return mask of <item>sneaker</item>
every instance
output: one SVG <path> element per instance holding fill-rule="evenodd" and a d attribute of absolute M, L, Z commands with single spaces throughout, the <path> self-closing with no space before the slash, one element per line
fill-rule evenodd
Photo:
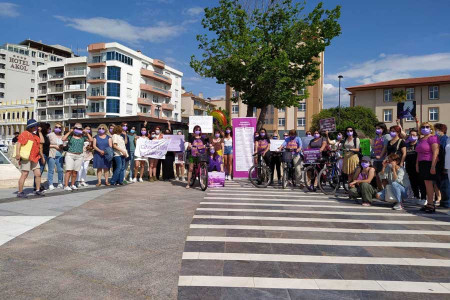
<path fill-rule="evenodd" d="M 72 185 L 71 188 L 73 190 L 77 190 L 78 188 L 77 189 L 76 185 Z"/>
<path fill-rule="evenodd" d="M 127 180 L 123 180 L 122 184 L 120 185 L 125 185 L 129 183 Z"/>
<path fill-rule="evenodd" d="M 45 196 L 44 192 L 42 191 L 36 191 L 33 193 L 37 196 Z"/>
<path fill-rule="evenodd" d="M 143 182 L 143 179 L 141 178 L 140 177 L 138 181 L 140 182 Z M 136 183 L 136 178 L 135 181 Z"/>
<path fill-rule="evenodd" d="M 85 182 L 81 182 L 81 186 L 86 187 L 90 186 L 89 185 L 89 184 Z"/>
<path fill-rule="evenodd" d="M 20 198 L 27 198 L 27 195 L 23 192 L 21 192 L 17 194 L 17 197 Z"/>
<path fill-rule="evenodd" d="M 181 181 L 184 182 L 186 182 L 186 178 L 185 177 L 181 177 Z"/>
<path fill-rule="evenodd" d="M 427 201 L 426 200 L 422 200 L 418 199 L 416 203 L 418 205 L 423 206 L 427 204 Z"/>
<path fill-rule="evenodd" d="M 59 188 L 64 189 L 64 188 L 63 184 L 59 183 L 61 184 L 58 184 L 57 188 Z"/>
<path fill-rule="evenodd" d="M 64 191 L 72 191 L 72 188 L 68 186 L 64 188 Z"/>
<path fill-rule="evenodd" d="M 50 192 L 51 191 L 55 189 L 54 185 L 50 185 L 49 188 Z"/>
<path fill-rule="evenodd" d="M 397 203 L 393 206 L 393 210 L 402 210 L 402 206 L 401 203 Z"/>

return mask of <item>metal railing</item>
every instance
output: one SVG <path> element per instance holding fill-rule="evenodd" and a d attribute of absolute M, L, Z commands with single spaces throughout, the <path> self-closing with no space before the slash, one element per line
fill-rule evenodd
<path fill-rule="evenodd" d="M 85 118 L 85 113 L 67 113 L 63 115 L 66 116 L 64 117 L 68 119 L 79 118 Z"/>
<path fill-rule="evenodd" d="M 68 70 L 70 71 L 66 71 L 66 76 L 85 76 L 86 74 L 86 70 Z"/>
<path fill-rule="evenodd" d="M 38 90 L 38 95 L 43 95 L 47 94 L 47 90 Z"/>
<path fill-rule="evenodd" d="M 65 101 L 64 101 L 66 105 L 85 105 L 86 101 L 86 99 L 84 98 L 67 98 L 69 99 L 65 99 Z"/>
<path fill-rule="evenodd" d="M 65 90 L 81 90 L 86 89 L 86 85 L 84 84 L 77 84 L 73 85 L 67 85 L 65 86 Z"/>
<path fill-rule="evenodd" d="M 48 120 L 60 120 L 64 119 L 64 114 L 48 114 L 46 115 L 47 119 Z"/>
<path fill-rule="evenodd" d="M 49 88 L 47 89 L 47 93 L 54 93 L 63 92 L 63 88 L 61 87 L 52 87 L 54 88 Z"/>
<path fill-rule="evenodd" d="M 88 76 L 88 80 L 104 80 L 105 78 L 105 74 L 101 74 L 99 75 L 90 75 Z"/>
<path fill-rule="evenodd" d="M 59 73 L 55 74 L 48 74 L 48 79 L 60 79 L 64 77 L 64 73 Z"/>
<path fill-rule="evenodd" d="M 47 106 L 46 102 L 41 102 L 37 101 L 36 103 L 36 107 L 39 108 L 45 108 Z"/>
<path fill-rule="evenodd" d="M 89 94 L 89 95 L 94 97 L 99 96 L 105 96 L 105 92 L 104 89 L 99 90 L 95 89 L 97 90 L 91 90 Z"/>
<path fill-rule="evenodd" d="M 105 111 L 104 107 L 102 106 L 98 107 L 88 107 L 86 110 L 87 113 L 104 113 Z"/>
<path fill-rule="evenodd" d="M 47 102 L 47 106 L 62 106 L 63 104 L 63 100 L 48 100 Z"/>
<path fill-rule="evenodd" d="M 39 82 L 46 82 L 47 81 L 47 77 L 39 77 Z"/>

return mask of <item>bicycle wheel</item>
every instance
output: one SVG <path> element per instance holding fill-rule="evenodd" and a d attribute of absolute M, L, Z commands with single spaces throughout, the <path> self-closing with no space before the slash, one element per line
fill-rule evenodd
<path fill-rule="evenodd" d="M 205 191 L 207 189 L 208 185 L 208 171 L 206 166 L 207 165 L 203 163 L 200 167 L 199 174 L 199 180 L 200 186 L 202 191 Z"/>
<path fill-rule="evenodd" d="M 322 169 L 319 173 L 319 187 L 320 189 L 324 194 L 331 195 L 335 194 L 340 184 L 340 180 L 339 173 L 331 167 L 329 167 Z"/>
<path fill-rule="evenodd" d="M 317 179 L 319 174 L 318 173 L 316 166 L 312 165 L 306 168 L 304 174 L 304 181 L 305 185 L 309 191 L 314 192 L 312 191 L 316 191 L 316 179 Z"/>
<path fill-rule="evenodd" d="M 249 173 L 249 179 L 250 181 L 255 187 L 260 188 L 264 188 L 268 186 L 270 182 L 271 174 L 270 169 L 266 166 L 259 165 L 255 165 L 250 168 Z"/>
<path fill-rule="evenodd" d="M 282 188 L 285 189 L 287 188 L 289 177 L 288 177 L 289 175 L 288 168 L 289 167 L 285 166 L 283 171 L 282 184 Z"/>
<path fill-rule="evenodd" d="M 191 179 L 189 183 L 190 187 L 193 187 L 195 183 L 197 174 L 197 167 L 195 164 L 192 172 Z"/>

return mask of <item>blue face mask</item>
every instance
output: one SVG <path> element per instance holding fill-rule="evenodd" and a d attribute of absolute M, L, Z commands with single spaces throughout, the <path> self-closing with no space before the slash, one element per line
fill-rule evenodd
<path fill-rule="evenodd" d="M 136 132 L 134 131 L 136 130 L 132 129 L 131 128 L 130 133 L 134 134 Z"/>
<path fill-rule="evenodd" d="M 278 139 L 278 136 L 274 136 L 273 139 L 276 140 Z"/>

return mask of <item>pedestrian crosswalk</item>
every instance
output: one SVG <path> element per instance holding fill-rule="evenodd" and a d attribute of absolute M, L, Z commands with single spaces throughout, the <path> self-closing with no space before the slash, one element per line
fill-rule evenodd
<path fill-rule="evenodd" d="M 430 215 L 421 213 L 417 207 L 410 207 L 405 211 L 394 211 L 388 206 L 382 204 L 370 207 L 363 207 L 347 199 L 294 190 L 284 190 L 271 187 L 264 189 L 255 188 L 247 182 L 227 182 L 225 188 L 211 189 L 207 191 L 194 216 L 186 241 L 179 281 L 179 299 L 365 299 L 369 298 L 386 299 L 450 299 L 450 217 L 446 211 Z"/>

